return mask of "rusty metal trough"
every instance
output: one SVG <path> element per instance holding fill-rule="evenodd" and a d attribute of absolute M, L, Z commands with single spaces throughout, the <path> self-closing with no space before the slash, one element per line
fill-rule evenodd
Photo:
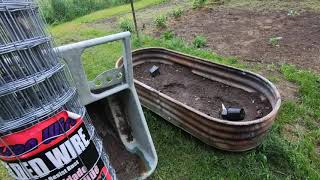
<path fill-rule="evenodd" d="M 244 151 L 252 149 L 259 145 L 267 133 L 276 117 L 278 111 L 280 107 L 281 101 L 280 94 L 274 85 L 266 79 L 258 74 L 211 62 L 195 57 L 183 54 L 166 49 L 160 48 L 148 48 L 136 50 L 132 53 L 134 66 L 146 62 L 154 62 L 170 64 L 175 63 L 192 69 L 192 72 L 198 75 L 209 79 L 213 81 L 217 81 L 250 92 L 260 92 L 268 99 L 272 106 L 272 111 L 265 116 L 259 119 L 248 121 L 234 122 L 211 117 L 164 94 L 134 79 L 134 81 L 138 94 L 143 106 L 149 109 L 168 121 L 196 137 L 207 144 L 223 150 L 232 151 Z M 122 65 L 122 58 L 120 58 L 116 65 L 118 67 Z"/>

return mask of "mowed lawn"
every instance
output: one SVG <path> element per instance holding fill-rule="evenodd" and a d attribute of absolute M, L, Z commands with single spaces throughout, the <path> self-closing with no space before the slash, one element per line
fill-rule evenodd
<path fill-rule="evenodd" d="M 154 141 L 159 158 L 158 167 L 150 179 L 275 179 L 320 179 L 320 143 L 319 139 L 320 135 L 320 75 L 313 72 L 298 68 L 289 64 L 283 64 L 280 68 L 280 74 L 287 80 L 296 84 L 299 90 L 297 99 L 288 99 L 283 102 L 280 112 L 269 134 L 260 146 L 253 150 L 241 153 L 224 152 L 208 146 L 176 127 L 167 122 L 150 111 L 145 110 L 145 114 L 152 137 Z M 122 31 L 119 29 L 105 29 L 95 26 L 95 22 L 109 17 L 113 17 L 130 12 L 129 4 L 99 11 L 60 25 L 48 28 L 55 40 L 57 45 L 65 44 L 107 35 Z M 216 62 L 254 71 L 256 69 L 240 63 L 238 59 L 219 56 L 210 50 L 197 48 L 176 37 L 169 37 L 154 38 L 143 34 L 139 42 L 133 34 L 132 42 L 133 48 L 150 47 L 163 47 L 201 57 Z M 104 70 L 113 68 L 122 51 L 120 42 L 114 42 L 109 44 L 103 45 L 87 50 L 83 56 L 83 62 L 88 78 L 92 79 Z M 136 3 L 136 9 L 148 8 L 161 3 L 167 3 L 160 0 L 141 0 Z M 0 171 L 1 179 L 8 179 L 4 174 Z"/>

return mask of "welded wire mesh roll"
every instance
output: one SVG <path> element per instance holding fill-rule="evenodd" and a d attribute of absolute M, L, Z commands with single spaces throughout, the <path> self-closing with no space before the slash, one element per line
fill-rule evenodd
<path fill-rule="evenodd" d="M 7 46 L 13 43 L 18 42 L 22 42 L 28 39 L 33 39 L 46 36 L 46 34 L 43 22 L 38 14 L 38 7 L 34 5 L 32 1 L 15 0 L 11 1 L 7 0 L 7 1 L 2 0 L 0 3 L 0 46 Z"/>
<path fill-rule="evenodd" d="M 61 106 L 66 103 L 75 92 L 74 88 L 72 88 L 66 78 L 63 66 L 59 61 L 57 54 L 54 51 L 50 39 L 47 35 L 44 23 L 39 15 L 38 8 L 32 0 L 0 0 L 0 121 L 0 126 L 10 129 L 18 128 L 21 123 L 27 124 L 35 118 L 40 118 L 56 108 Z"/>
<path fill-rule="evenodd" d="M 15 128 L 22 122 L 27 123 L 31 122 L 34 117 L 39 118 L 46 114 L 49 110 L 53 111 L 56 107 L 61 106 L 66 103 L 75 92 L 74 88 L 71 87 L 65 75 L 63 64 L 60 63 L 57 55 L 54 51 L 49 37 L 47 36 L 44 24 L 39 14 L 37 6 L 30 0 L 0 0 L 0 121 L 0 125 L 10 125 L 10 129 Z"/>
<path fill-rule="evenodd" d="M 27 88 L 9 93 L 5 95 L 0 96 L 0 115 L 3 120 L 1 125 L 5 125 L 7 122 L 11 122 L 18 121 L 26 116 L 31 116 L 40 111 L 44 111 L 47 106 L 52 106 L 57 103 L 63 102 L 62 99 L 66 99 L 67 94 L 72 94 L 75 90 L 71 88 L 65 76 L 64 71 L 61 70 L 54 74 L 50 77 L 39 83 L 33 85 Z"/>
<path fill-rule="evenodd" d="M 84 115 L 85 113 L 85 108 L 80 104 L 79 99 L 76 92 L 72 90 L 61 97 L 61 101 L 57 100 L 55 104 L 48 105 L 47 107 L 43 107 L 37 111 L 34 111 L 30 114 L 12 121 L 2 120 L 0 126 L 0 134 L 4 135 L 10 133 L 20 131 L 20 130 L 28 128 L 36 124 L 52 117 L 56 114 L 62 111 L 68 111 L 73 112 L 77 114 Z M 7 112 L 8 113 L 4 116 L 9 116 L 9 114 L 12 116 L 11 114 Z M 3 117 L 2 113 L 0 117 Z"/>
<path fill-rule="evenodd" d="M 64 73 L 63 66 L 59 61 L 58 57 L 54 50 L 49 38 L 46 33 L 44 23 L 40 17 L 37 6 L 30 0 L 0 0 L 0 121 L 0 125 L 9 129 L 18 128 L 21 123 L 29 123 L 35 118 L 40 118 L 46 114 L 50 108 L 53 111 L 56 107 L 61 106 L 66 103 L 75 92 L 68 82 Z"/>
<path fill-rule="evenodd" d="M 53 48 L 43 22 L 39 15 L 38 8 L 31 0 L 0 0 L 0 158 L 8 170 L 10 175 L 16 179 L 101 179 L 115 179 L 115 173 L 103 148 L 102 143 L 97 134 L 84 107 L 80 103 L 75 89 L 70 84 L 70 79 Z M 64 156 L 60 164 L 56 158 Z"/>
<path fill-rule="evenodd" d="M 57 55 L 53 50 L 51 46 L 50 42 L 48 38 L 43 38 L 36 41 L 31 41 L 27 44 L 23 46 L 0 51 L 0 95 L 6 93 L 6 92 L 23 88 L 29 85 L 43 80 L 54 73 L 61 69 L 62 69 L 63 65 L 58 62 Z"/>

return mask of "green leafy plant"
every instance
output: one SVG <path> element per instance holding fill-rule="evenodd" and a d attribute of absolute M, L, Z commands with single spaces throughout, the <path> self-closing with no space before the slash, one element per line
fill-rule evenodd
<path fill-rule="evenodd" d="M 161 16 L 157 16 L 154 22 L 157 28 L 165 28 L 166 26 L 167 17 L 164 15 L 159 15 Z"/>
<path fill-rule="evenodd" d="M 194 42 L 192 42 L 194 47 L 199 48 L 205 47 L 207 42 L 205 37 L 201 36 L 196 36 L 193 41 Z"/>
<path fill-rule="evenodd" d="M 165 31 L 162 35 L 162 37 L 166 40 L 170 40 L 174 38 L 174 34 L 172 30 L 169 30 Z"/>
<path fill-rule="evenodd" d="M 207 0 L 193 0 L 192 5 L 192 6 L 194 9 L 199 8 L 204 6 Z"/>
<path fill-rule="evenodd" d="M 183 12 L 184 11 L 180 8 L 176 8 L 178 9 L 174 9 L 172 13 L 172 14 L 174 18 L 178 18 L 182 16 Z"/>
<path fill-rule="evenodd" d="M 277 64 L 275 63 L 270 63 L 272 64 L 267 64 L 266 66 L 266 70 L 270 71 L 274 71 L 273 72 L 278 70 Z M 264 67 L 265 67 L 265 66 L 264 65 Z"/>
<path fill-rule="evenodd" d="M 134 32 L 134 26 L 132 20 L 131 20 L 127 18 L 123 18 L 125 19 L 121 19 L 119 25 L 120 29 L 123 31 L 127 31 Z"/>
<path fill-rule="evenodd" d="M 269 38 L 269 44 L 275 47 L 279 47 L 280 45 L 279 46 L 280 40 L 283 38 L 281 37 L 273 37 Z"/>
<path fill-rule="evenodd" d="M 295 10 L 289 10 L 287 15 L 290 16 L 297 16 L 301 14 L 297 11 Z"/>

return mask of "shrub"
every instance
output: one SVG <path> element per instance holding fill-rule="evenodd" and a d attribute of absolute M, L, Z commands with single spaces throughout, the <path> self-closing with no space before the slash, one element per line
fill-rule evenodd
<path fill-rule="evenodd" d="M 119 26 L 122 31 L 127 31 L 134 32 L 134 26 L 132 20 L 131 20 L 127 18 L 123 19 L 121 19 L 120 22 Z"/>
<path fill-rule="evenodd" d="M 167 17 L 165 15 L 161 15 L 157 17 L 156 17 L 155 21 L 154 21 L 157 28 L 165 28 L 166 26 Z"/>
<path fill-rule="evenodd" d="M 178 9 L 173 10 L 172 14 L 174 18 L 178 18 L 182 16 L 183 12 L 184 11 L 180 8 L 176 8 Z"/>
<path fill-rule="evenodd" d="M 206 38 L 202 36 L 196 36 L 193 41 L 193 43 L 194 47 L 199 48 L 205 47 L 206 45 Z"/>
<path fill-rule="evenodd" d="M 39 5 L 45 20 L 49 23 L 52 24 L 56 23 L 56 24 L 71 20 L 76 18 L 90 13 L 94 11 L 114 6 L 123 4 L 131 2 L 128 0 L 36 0 Z"/>
<path fill-rule="evenodd" d="M 185 42 L 180 38 L 175 38 L 175 37 L 171 39 L 166 41 L 165 43 L 167 48 L 171 49 L 175 49 L 184 48 L 185 46 Z"/>
<path fill-rule="evenodd" d="M 204 6 L 207 0 L 193 0 L 192 6 L 194 9 L 199 8 Z"/>
<path fill-rule="evenodd" d="M 165 31 L 162 35 L 162 37 L 166 40 L 170 40 L 174 38 L 174 34 L 172 30 L 169 30 Z"/>

